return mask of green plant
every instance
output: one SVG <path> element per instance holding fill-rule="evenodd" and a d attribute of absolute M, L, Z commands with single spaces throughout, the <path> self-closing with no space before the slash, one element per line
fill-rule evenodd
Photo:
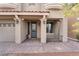
<path fill-rule="evenodd" d="M 79 41 L 79 31 L 76 35 L 76 37 Z"/>
<path fill-rule="evenodd" d="M 76 35 L 76 37 L 79 41 L 79 22 L 76 22 L 71 26 L 76 28 L 73 30 L 72 30 Z"/>

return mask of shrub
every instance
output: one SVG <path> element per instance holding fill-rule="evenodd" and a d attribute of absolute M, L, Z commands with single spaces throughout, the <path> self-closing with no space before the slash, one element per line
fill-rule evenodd
<path fill-rule="evenodd" d="M 76 37 L 79 41 L 79 31 L 76 35 Z"/>

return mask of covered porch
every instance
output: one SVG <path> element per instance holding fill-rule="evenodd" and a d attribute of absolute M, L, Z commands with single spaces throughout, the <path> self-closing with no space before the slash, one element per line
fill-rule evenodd
<path fill-rule="evenodd" d="M 60 42 L 61 41 L 66 42 L 67 40 L 66 34 L 62 34 L 64 33 L 67 31 L 64 32 L 65 29 L 66 31 L 66 28 L 64 26 L 67 24 L 63 25 L 64 23 L 63 22 L 63 18 L 54 18 L 50 19 L 46 17 L 48 16 L 43 15 L 41 16 L 35 15 L 37 16 L 29 16 L 29 17 L 25 15 L 26 16 L 18 16 L 21 17 L 22 21 L 21 19 L 22 24 L 19 25 L 22 26 L 21 29 L 20 33 L 21 31 L 22 35 L 21 33 L 22 38 L 21 36 L 22 40 L 21 42 L 25 42 L 28 41 L 26 42 L 31 41 L 36 41 L 34 40 L 41 42 L 41 43 L 52 42 Z"/>
<path fill-rule="evenodd" d="M 24 19 L 25 27 L 26 32 L 25 30 L 26 34 L 26 39 L 24 40 L 25 42 L 28 41 L 36 41 L 34 40 L 41 42 L 41 21 L 38 19 L 36 19 L 36 20 L 32 18 L 33 19 Z M 62 37 L 59 36 L 61 36 L 60 33 L 61 28 L 59 27 L 61 27 L 61 23 L 60 19 L 47 19 L 46 24 L 46 29 L 44 28 L 46 31 L 46 42 L 58 42 L 62 41 Z"/>
<path fill-rule="evenodd" d="M 40 39 L 38 40 L 42 43 L 45 43 L 50 41 L 54 39 L 55 39 L 65 42 L 67 41 L 67 31 L 66 33 L 67 29 L 66 31 L 67 23 L 66 25 L 67 21 L 63 18 L 55 18 L 57 17 L 50 19 L 48 18 L 49 14 L 48 12 L 4 12 L 2 13 L 1 11 L 0 15 L 4 16 L 5 15 L 6 15 L 10 17 L 10 19 L 14 19 L 15 23 L 15 41 L 18 45 L 19 44 L 28 39 L 32 39 L 32 38 L 36 39 Z M 14 17 L 11 17 L 9 16 L 13 16 Z M 28 38 L 27 37 L 28 34 Z"/>

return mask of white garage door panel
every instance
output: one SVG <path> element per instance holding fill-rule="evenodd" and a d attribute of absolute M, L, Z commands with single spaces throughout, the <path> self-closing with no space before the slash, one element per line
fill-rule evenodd
<path fill-rule="evenodd" d="M 15 39 L 15 27 L 11 26 L 10 27 L 6 25 L 5 27 L 3 26 L 0 27 L 0 41 L 14 41 Z"/>

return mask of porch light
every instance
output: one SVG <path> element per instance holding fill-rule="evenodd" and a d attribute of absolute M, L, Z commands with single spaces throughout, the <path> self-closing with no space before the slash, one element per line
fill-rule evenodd
<path fill-rule="evenodd" d="M 46 24 L 46 21 L 43 21 L 43 24 Z"/>
<path fill-rule="evenodd" d="M 20 23 L 19 22 L 18 19 L 15 20 L 16 24 Z"/>

